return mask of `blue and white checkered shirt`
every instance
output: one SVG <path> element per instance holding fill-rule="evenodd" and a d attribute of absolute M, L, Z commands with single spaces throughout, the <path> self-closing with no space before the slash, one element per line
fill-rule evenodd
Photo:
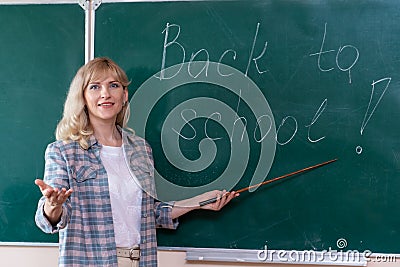
<path fill-rule="evenodd" d="M 78 142 L 57 141 L 48 145 L 45 155 L 45 168 L 44 181 L 52 187 L 60 188 L 73 189 L 73 193 L 63 206 L 63 212 L 60 222 L 53 227 L 43 214 L 44 196 L 39 201 L 35 219 L 38 227 L 47 233 L 59 233 L 59 266 L 71 267 L 75 266 L 96 267 L 117 266 L 117 260 L 114 230 L 107 173 L 100 159 L 101 144 L 92 136 L 89 140 L 89 148 L 85 150 L 81 148 Z M 154 168 L 151 149 L 144 139 L 125 129 L 120 129 L 122 133 L 124 153 L 131 171 L 137 178 L 143 190 L 141 218 L 141 242 L 140 246 L 141 252 L 140 267 L 152 267 L 157 266 L 157 254 L 156 227 L 175 229 L 179 223 L 171 219 L 171 210 L 168 206 L 155 200 Z"/>

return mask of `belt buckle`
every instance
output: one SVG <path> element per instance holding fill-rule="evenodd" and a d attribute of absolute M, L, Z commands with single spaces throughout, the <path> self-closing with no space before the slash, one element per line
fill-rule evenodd
<path fill-rule="evenodd" d="M 131 248 L 129 251 L 129 258 L 132 260 L 138 260 L 140 259 L 140 255 L 139 256 L 139 257 L 133 255 L 135 250 L 136 250 L 138 249 Z M 140 251 L 139 253 L 140 254 Z"/>

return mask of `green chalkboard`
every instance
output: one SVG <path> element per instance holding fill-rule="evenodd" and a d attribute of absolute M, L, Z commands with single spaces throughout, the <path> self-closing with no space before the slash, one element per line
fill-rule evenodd
<path fill-rule="evenodd" d="M 38 200 L 41 194 L 34 182 L 35 178 L 43 177 L 44 153 L 47 143 L 54 141 L 54 130 L 61 115 L 66 94 L 70 82 L 79 66 L 84 63 L 84 12 L 80 6 L 76 5 L 0 5 L 0 104 L 0 120 L 2 127 L 0 132 L 1 146 L 0 173 L 1 180 L 0 187 L 0 242 L 57 242 L 57 236 L 45 235 L 35 226 L 34 217 Z"/>
<path fill-rule="evenodd" d="M 340 159 L 328 166 L 243 194 L 220 213 L 197 211 L 180 219 L 181 225 L 177 231 L 159 231 L 159 244 L 163 246 L 261 249 L 265 244 L 274 249 L 350 249 L 363 251 L 399 253 L 400 226 L 400 160 L 399 123 L 400 12 L 398 0 L 326 1 L 263 0 L 259 1 L 196 1 L 192 2 L 104 3 L 96 10 L 95 56 L 110 56 L 125 69 L 132 80 L 130 88 L 132 117 L 130 125 L 152 145 L 158 177 L 158 191 L 168 196 L 167 181 L 182 189 L 171 193 L 178 198 L 194 188 L 200 190 L 220 178 L 228 167 L 232 167 L 229 174 L 236 188 L 246 187 L 254 179 L 268 179 L 334 158 Z M 245 134 L 241 138 L 245 121 Z"/>

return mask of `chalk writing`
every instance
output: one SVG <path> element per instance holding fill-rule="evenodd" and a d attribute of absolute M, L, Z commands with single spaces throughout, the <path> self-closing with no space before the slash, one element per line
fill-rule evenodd
<path fill-rule="evenodd" d="M 272 119 L 270 115 L 263 115 L 259 117 L 258 116 L 257 121 L 253 135 L 255 141 L 257 142 L 261 142 L 267 137 L 270 132 L 272 128 L 272 123 L 273 123 Z M 262 123 L 261 123 L 263 119 L 266 119 L 266 124 L 268 128 L 268 129 L 264 135 L 262 135 L 262 131 L 263 132 L 261 128 Z M 261 137 L 261 139 L 257 140 L 257 135 L 256 137 L 257 129 L 259 129 Z"/>
<path fill-rule="evenodd" d="M 297 132 L 298 128 L 298 124 L 296 118 L 292 116 L 286 116 L 282 121 L 280 125 L 279 125 L 277 129 L 276 140 L 277 144 L 281 145 L 285 145 L 287 144 L 293 139 Z M 294 130 L 292 135 L 289 139 L 284 142 L 280 142 L 278 139 L 278 135 L 281 129 L 285 123 L 288 119 L 290 119 L 294 121 L 295 125 Z"/>
<path fill-rule="evenodd" d="M 229 48 L 223 51 L 217 62 L 211 61 L 209 51 L 205 48 L 192 52 L 189 58 L 186 58 L 187 48 L 180 42 L 181 26 L 177 24 L 167 23 L 162 31 L 164 38 L 160 72 L 153 76 L 161 80 L 167 80 L 172 79 L 178 75 L 184 66 L 190 78 L 197 79 L 201 75 L 208 77 L 210 70 L 210 63 L 217 63 L 215 72 L 221 77 L 227 78 L 235 74 L 222 63 L 225 59 L 236 61 L 239 55 L 236 50 Z M 352 84 L 352 70 L 359 61 L 360 53 L 357 47 L 351 44 L 339 45 L 337 49 L 327 49 L 327 42 L 328 36 L 327 23 L 325 23 L 321 41 L 319 51 L 307 54 L 310 58 L 316 56 L 318 70 L 325 73 L 337 70 L 347 73 L 348 83 Z M 259 60 L 267 55 L 268 41 L 262 40 L 262 49 L 256 52 L 261 24 L 257 23 L 250 47 L 246 67 L 242 73 L 247 77 L 252 64 L 259 75 L 269 71 L 265 66 L 260 66 Z M 360 131 L 361 135 L 376 110 L 390 83 L 391 77 L 372 82 L 372 89 L 367 109 L 362 122 Z M 298 132 L 298 121 L 296 117 L 287 114 L 281 121 L 275 133 L 276 144 L 285 145 L 291 142 Z M 237 133 L 241 143 L 248 130 L 248 117 L 239 114 L 239 107 L 241 103 L 242 91 L 240 90 L 230 135 L 230 142 L 232 143 Z M 270 133 L 274 118 L 264 113 L 256 117 L 256 122 L 253 131 L 253 139 L 258 143 L 262 142 Z M 312 136 L 312 130 L 327 107 L 329 99 L 325 98 L 316 111 L 309 124 L 304 125 L 307 129 L 307 140 L 313 144 L 324 140 L 327 136 Z M 199 118 L 195 109 L 183 109 L 180 114 L 181 118 L 194 134 L 183 134 L 173 127 L 173 132 L 185 140 L 193 140 L 197 134 L 196 129 L 189 121 Z M 208 129 L 210 119 L 220 124 L 223 118 L 221 113 L 215 111 L 206 118 L 204 124 L 204 132 L 206 139 L 216 141 L 223 137 L 211 136 Z M 167 65 L 167 59 L 170 48 L 181 56 L 173 57 L 179 61 L 174 64 L 180 67 L 170 70 Z M 282 138 L 282 128 L 286 128 L 285 132 L 291 131 L 290 136 Z M 376 88 L 381 83 L 383 88 L 380 94 L 376 94 Z M 356 153 L 361 154 L 362 148 L 357 146 Z"/>
<path fill-rule="evenodd" d="M 184 135 L 174 128 L 171 128 L 173 132 L 182 138 L 189 141 L 194 140 L 197 135 L 197 131 L 191 121 L 200 118 L 205 118 L 204 126 L 204 134 L 206 139 L 214 141 L 222 139 L 222 137 L 210 137 L 208 131 L 208 124 L 210 120 L 226 125 L 226 121 L 231 121 L 229 117 L 224 122 L 221 113 L 216 111 L 205 117 L 196 115 L 199 113 L 194 109 L 182 109 L 180 115 L 184 125 L 188 125 L 193 132 L 193 135 L 189 136 Z M 290 143 L 297 133 L 298 129 L 298 121 L 294 116 L 288 115 L 283 118 L 276 131 L 274 138 L 277 144 L 282 146 Z M 253 132 L 253 137 L 255 142 L 260 143 L 264 141 L 264 140 L 271 132 L 273 124 L 273 118 L 268 114 L 262 114 L 256 118 L 255 126 Z M 241 102 L 242 93 L 240 90 L 236 110 L 230 134 L 230 142 L 233 143 L 233 138 L 234 138 L 237 124 L 241 127 L 240 142 L 242 142 L 248 127 L 247 123 L 248 119 L 244 116 L 238 116 L 239 107 Z M 304 126 L 308 128 L 308 142 L 315 143 L 321 141 L 326 137 L 324 136 L 314 140 L 310 136 L 311 127 L 316 124 L 317 121 L 327 106 L 327 98 L 321 104 L 312 119 L 310 124 Z M 289 121 L 292 121 L 294 125 L 291 136 L 286 141 L 279 140 L 279 133 L 285 126 L 289 127 Z"/>
<path fill-rule="evenodd" d="M 172 128 L 172 130 L 176 133 L 182 138 L 186 140 L 193 140 L 196 136 L 196 129 L 189 123 L 191 119 L 192 119 L 196 118 L 197 114 L 195 110 L 193 109 L 185 109 L 181 111 L 181 117 L 185 122 L 185 124 L 188 124 L 191 129 L 192 129 L 194 133 L 192 137 L 187 137 L 183 135 L 178 131 L 176 129 Z M 190 119 L 185 119 L 187 118 L 183 115 L 188 111 L 189 111 L 193 113 L 195 115 Z"/>
<path fill-rule="evenodd" d="M 371 85 L 372 85 L 372 89 L 371 91 L 370 98 L 366 112 L 364 116 L 364 118 L 361 125 L 360 134 L 362 135 L 365 128 L 375 111 L 378 105 L 382 99 L 391 81 L 391 77 L 385 77 L 387 78 L 383 78 L 377 81 L 373 81 Z M 371 111 L 370 111 L 375 89 L 375 85 L 376 85 L 383 82 L 387 82 L 386 83 L 384 86 L 384 88 L 378 99 L 373 107 Z"/>
<path fill-rule="evenodd" d="M 348 72 L 349 81 L 350 85 L 352 81 L 351 78 L 351 70 L 357 62 L 359 57 L 359 52 L 357 48 L 355 46 L 351 45 L 343 45 L 345 46 L 340 46 L 337 52 L 336 57 L 336 65 L 340 71 L 347 72 Z M 318 56 L 317 59 L 317 65 L 319 70 L 323 72 L 329 72 L 335 69 L 334 68 L 334 67 L 327 68 L 323 68 L 321 65 L 321 59 L 323 55 L 334 52 L 336 51 L 332 49 L 330 50 L 324 50 L 326 36 L 327 30 L 327 23 L 325 23 L 323 36 L 319 52 L 309 54 L 309 56 Z M 339 58 L 345 49 L 348 50 L 353 50 L 355 54 L 355 56 L 353 62 L 347 67 L 341 66 Z"/>
<path fill-rule="evenodd" d="M 267 71 L 260 71 L 257 62 L 257 60 L 261 58 L 265 53 L 267 48 L 268 42 L 266 42 L 264 43 L 264 47 L 262 51 L 258 57 L 252 58 L 253 56 L 255 46 L 257 39 L 260 23 L 257 23 L 257 25 L 256 32 L 254 37 L 250 55 L 249 58 L 245 74 L 245 76 L 247 76 L 249 69 L 251 61 L 254 61 L 257 71 L 261 74 L 265 72 Z"/>
<path fill-rule="evenodd" d="M 349 81 L 350 84 L 351 82 L 351 68 L 355 65 L 358 60 L 359 56 L 359 52 L 357 48 L 351 45 L 346 45 L 344 46 L 339 48 L 336 57 L 336 64 L 339 69 L 340 70 L 344 72 L 348 71 Z M 353 62 L 346 68 L 340 66 L 339 61 L 339 57 L 344 49 L 353 49 L 355 52 L 355 58 Z"/>
<path fill-rule="evenodd" d="M 305 126 L 306 127 L 308 128 L 308 139 L 309 141 L 314 143 L 319 141 L 325 138 L 325 136 L 319 138 L 315 140 L 312 140 L 310 136 L 310 131 L 311 127 L 318 119 L 322 113 L 325 109 L 327 105 L 327 99 L 325 99 L 321 104 L 312 120 L 310 124 Z"/>
<path fill-rule="evenodd" d="M 257 118 L 255 127 L 253 132 L 254 140 L 259 143 L 263 141 L 268 135 L 271 131 L 273 123 L 273 118 L 267 114 L 263 114 Z M 192 140 L 196 137 L 197 133 L 196 129 L 191 122 L 193 120 L 199 118 L 204 118 L 197 116 L 196 109 L 185 109 L 181 111 L 181 117 L 184 122 L 183 124 L 187 125 L 191 128 L 193 132 L 193 136 L 186 136 L 182 134 L 177 130 L 175 128 L 171 128 L 173 132 L 174 132 L 182 138 L 186 140 Z M 208 124 L 210 120 L 224 124 L 222 116 L 220 112 L 214 112 L 205 117 L 204 128 L 204 135 L 207 137 L 205 138 L 213 141 L 222 139 L 222 137 L 210 137 L 208 132 Z M 243 130 L 240 139 L 242 143 L 244 135 L 246 131 L 247 119 L 244 117 L 237 117 L 233 122 L 232 131 L 230 135 L 230 140 L 232 144 L 235 128 L 236 122 L 243 121 L 246 123 L 242 124 Z M 189 112 L 193 115 L 189 120 L 187 116 L 183 114 Z M 226 121 L 230 121 L 228 118 Z M 256 137 L 260 135 L 262 137 Z"/>
<path fill-rule="evenodd" d="M 236 59 L 236 55 L 237 55 L 236 51 L 232 50 L 233 49 L 229 49 L 225 51 L 224 51 L 219 59 L 217 67 L 217 71 L 219 75 L 224 76 L 230 76 L 234 73 L 225 74 L 221 73 L 220 68 L 222 60 L 225 56 L 225 55 L 229 53 L 233 53 L 233 57 L 232 57 L 235 61 Z"/>
<path fill-rule="evenodd" d="M 239 108 L 242 96 L 242 90 L 239 90 L 238 100 L 236 108 L 235 117 L 235 119 L 232 128 L 230 140 L 232 144 L 233 139 L 233 135 L 236 123 L 237 123 L 240 121 L 244 126 L 242 130 L 242 134 L 240 140 L 242 143 L 245 132 L 245 131 L 247 124 L 247 120 L 246 118 L 242 116 L 240 117 L 238 116 Z"/>
<path fill-rule="evenodd" d="M 170 79 L 176 76 L 179 72 L 183 65 L 181 65 L 178 72 L 177 72 L 173 75 L 169 77 L 165 77 L 165 68 L 166 54 L 167 48 L 171 46 L 172 45 L 176 45 L 181 49 L 182 53 L 182 62 L 184 62 L 185 58 L 185 50 L 183 46 L 179 43 L 175 41 L 179 38 L 180 30 L 180 26 L 175 24 L 171 24 L 167 23 L 165 29 L 161 33 L 165 33 L 164 40 L 163 50 L 161 67 L 160 76 L 159 75 L 160 80 L 166 79 Z M 171 27 L 176 27 L 177 29 L 177 33 L 176 35 L 172 41 L 168 41 L 169 39 L 169 31 Z"/>
<path fill-rule="evenodd" d="M 162 32 L 164 35 L 164 39 L 161 63 L 161 69 L 158 76 L 154 76 L 161 80 L 167 80 L 176 77 L 181 70 L 186 59 L 186 48 L 178 41 L 181 31 L 181 27 L 177 24 L 166 23 L 166 25 Z M 203 73 L 206 77 L 209 71 L 210 55 L 207 49 L 202 48 L 191 54 L 187 67 L 188 74 L 194 78 L 196 78 Z M 268 71 L 267 69 L 261 70 L 258 61 L 265 56 L 268 44 L 265 40 L 262 51 L 256 56 L 254 56 L 255 48 L 257 41 L 260 23 L 257 23 L 256 29 L 251 48 L 245 72 L 245 76 L 247 77 L 252 61 L 258 74 L 262 74 Z M 166 74 L 165 72 L 167 67 L 166 61 L 167 59 L 168 49 L 175 47 L 181 52 L 181 61 L 174 64 L 180 64 L 180 68 L 174 73 Z M 229 76 L 233 73 L 222 73 L 220 68 L 223 60 L 228 54 L 232 54 L 233 61 L 237 59 L 237 52 L 232 49 L 226 49 L 221 55 L 218 60 L 217 73 L 222 76 Z M 204 66 L 197 73 L 193 73 L 192 69 L 193 63 L 197 63 L 196 60 L 201 55 L 203 55 L 202 61 L 204 61 Z M 171 36 L 171 32 L 174 28 L 175 35 Z"/>
<path fill-rule="evenodd" d="M 215 112 L 211 114 L 206 120 L 204 124 L 204 131 L 206 138 L 213 141 L 217 140 L 222 139 L 221 137 L 217 138 L 211 138 L 208 134 L 207 129 L 207 125 L 208 121 L 214 117 L 215 114 L 216 116 L 216 121 L 220 122 L 221 120 L 221 113 L 217 112 Z"/>

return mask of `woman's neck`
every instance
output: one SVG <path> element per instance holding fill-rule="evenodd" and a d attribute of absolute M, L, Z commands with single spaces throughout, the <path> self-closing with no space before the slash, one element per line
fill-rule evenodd
<path fill-rule="evenodd" d="M 118 147 L 122 145 L 122 139 L 121 134 L 118 129 L 116 125 L 104 125 L 100 126 L 94 127 L 94 135 L 101 145 L 110 146 Z"/>

